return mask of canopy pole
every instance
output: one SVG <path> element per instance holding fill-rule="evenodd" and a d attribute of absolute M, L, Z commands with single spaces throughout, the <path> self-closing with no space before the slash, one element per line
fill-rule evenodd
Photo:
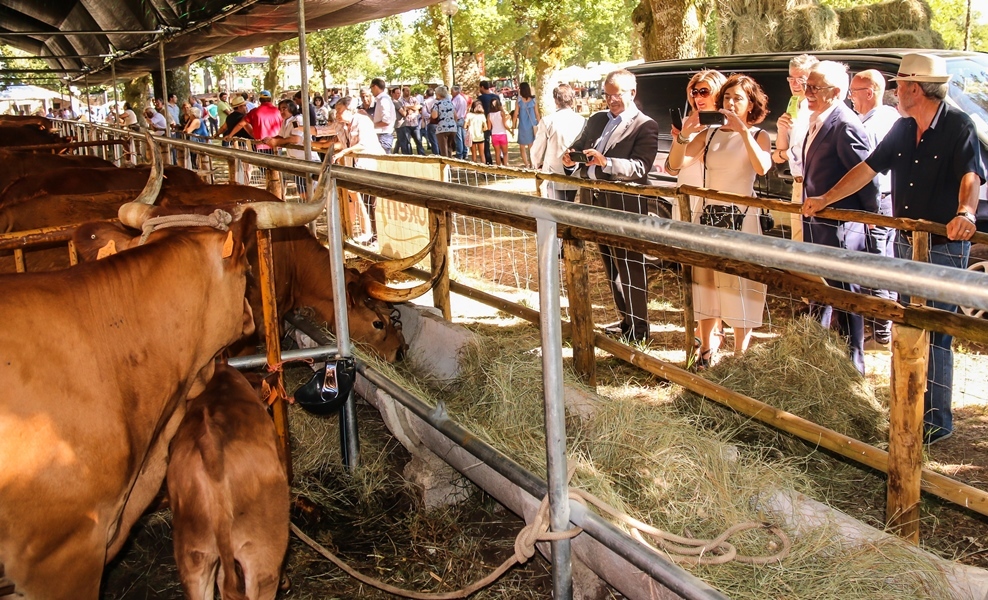
<path fill-rule="evenodd" d="M 167 137 L 171 137 L 172 128 L 176 125 L 171 118 L 168 108 L 168 100 L 169 96 L 167 88 L 165 53 L 164 45 L 165 40 L 163 35 L 159 42 L 159 59 L 160 67 L 161 87 L 163 96 L 162 100 L 165 108 L 165 114 L 163 115 L 166 119 Z"/>
<path fill-rule="evenodd" d="M 93 124 L 93 116 L 91 108 L 89 87 L 88 72 L 85 76 L 86 94 L 86 101 L 88 116 L 88 122 Z"/>
<path fill-rule="evenodd" d="M 307 75 L 307 60 L 306 35 L 304 5 L 304 0 L 298 0 L 299 57 L 301 76 L 301 101 L 300 108 L 303 118 L 303 144 L 305 160 L 309 159 L 311 155 L 312 145 L 311 127 L 315 124 L 310 123 L 308 86 Z"/>
<path fill-rule="evenodd" d="M 114 104 L 113 102 L 114 121 L 115 125 L 120 123 L 117 112 L 119 105 L 117 90 L 117 85 L 115 71 L 115 63 L 111 61 L 111 84 L 113 91 L 113 96 Z"/>

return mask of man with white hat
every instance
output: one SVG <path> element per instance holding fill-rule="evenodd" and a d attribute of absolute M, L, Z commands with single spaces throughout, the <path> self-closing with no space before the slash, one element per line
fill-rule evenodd
<path fill-rule="evenodd" d="M 810 216 L 863 187 L 879 173 L 892 172 L 893 216 L 929 220 L 946 225 L 947 236 L 930 235 L 930 263 L 966 269 L 970 248 L 970 239 L 976 230 L 976 213 L 980 187 L 985 181 L 976 129 L 972 120 L 964 112 L 944 102 L 950 77 L 943 58 L 931 54 L 913 53 L 904 56 L 898 68 L 896 93 L 903 118 L 898 121 L 868 158 L 853 169 L 830 190 L 821 196 L 808 198 L 803 206 L 803 215 Z M 927 390 L 925 395 L 924 438 L 927 444 L 948 438 L 952 433 L 951 395 L 953 363 L 951 344 L 952 336 L 939 332 L 931 332 Z M 911 232 L 901 232 L 896 241 L 896 255 L 901 258 L 912 258 Z M 953 312 L 958 307 L 942 302 L 931 302 L 933 307 Z"/>

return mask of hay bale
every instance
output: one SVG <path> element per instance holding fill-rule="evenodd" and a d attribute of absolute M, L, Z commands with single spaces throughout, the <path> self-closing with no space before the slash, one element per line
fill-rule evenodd
<path fill-rule="evenodd" d="M 751 347 L 742 357 L 727 357 L 715 367 L 703 373 L 705 377 L 728 388 L 841 433 L 872 444 L 887 443 L 888 421 L 887 412 L 881 405 L 865 378 L 858 373 L 849 359 L 846 342 L 811 319 L 804 318 L 790 322 L 777 340 Z M 677 407 L 685 413 L 699 415 L 707 426 L 726 433 L 733 439 L 752 446 L 780 448 L 791 455 L 805 455 L 806 444 L 798 439 L 690 392 L 684 392 L 677 400 Z"/>
<path fill-rule="evenodd" d="M 774 37 L 775 46 L 774 51 L 807 51 L 829 49 L 839 42 L 838 30 L 839 26 L 837 13 L 830 7 L 817 4 L 810 4 L 796 7 L 785 12 Z"/>
<path fill-rule="evenodd" d="M 844 40 L 850 40 L 886 34 L 899 30 L 929 31 L 932 13 L 928 4 L 922 0 L 890 0 L 875 4 L 860 5 L 837 11 L 839 22 L 838 36 Z"/>
<path fill-rule="evenodd" d="M 832 48 L 836 50 L 862 48 L 944 48 L 945 44 L 940 33 L 932 30 L 898 30 L 893 32 L 857 39 L 843 40 Z"/>

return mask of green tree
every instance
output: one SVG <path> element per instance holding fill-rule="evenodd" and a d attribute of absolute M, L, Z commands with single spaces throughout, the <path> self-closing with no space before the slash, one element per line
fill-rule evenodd
<path fill-rule="evenodd" d="M 369 64 L 366 35 L 371 23 L 366 22 L 359 24 L 313 32 L 306 36 L 306 42 L 308 61 L 320 79 L 324 90 L 329 87 L 327 76 L 335 82 L 346 82 L 366 70 Z"/>
<path fill-rule="evenodd" d="M 11 85 L 27 84 L 34 85 L 55 91 L 59 89 L 60 84 L 57 80 L 58 74 L 50 71 L 50 66 L 45 60 L 30 58 L 25 60 L 20 58 L 30 57 L 30 54 L 7 45 L 0 45 L 0 69 L 29 70 L 38 71 L 31 73 L 4 73 L 0 80 L 0 89 L 5 89 Z"/>
<path fill-rule="evenodd" d="M 280 59 L 284 42 L 280 42 L 275 44 L 263 47 L 268 57 L 268 61 L 263 80 L 263 88 L 270 91 L 275 98 L 280 93 L 279 86 L 281 79 L 281 74 L 282 68 Z"/>

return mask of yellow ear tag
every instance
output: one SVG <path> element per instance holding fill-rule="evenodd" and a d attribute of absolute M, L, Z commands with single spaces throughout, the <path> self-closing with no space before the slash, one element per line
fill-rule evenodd
<path fill-rule="evenodd" d="M 222 258 L 228 258 L 232 256 L 233 252 L 233 237 L 232 232 L 228 232 L 228 235 L 224 243 L 223 248 Z"/>
<path fill-rule="evenodd" d="M 107 244 L 100 248 L 97 255 L 97 260 L 99 260 L 115 254 L 117 253 L 117 251 L 114 240 L 110 240 Z"/>

